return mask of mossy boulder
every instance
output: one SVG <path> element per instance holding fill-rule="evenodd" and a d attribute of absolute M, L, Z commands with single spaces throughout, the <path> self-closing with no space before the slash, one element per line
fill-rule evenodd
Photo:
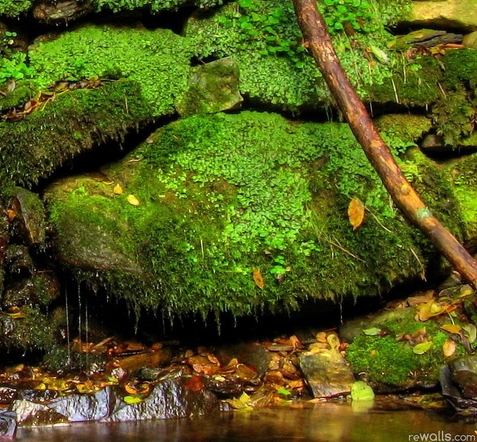
<path fill-rule="evenodd" d="M 43 103 L 40 110 L 35 111 L 18 122 L 0 122 L 0 137 L 1 141 L 0 162 L 5 166 L 0 169 L 0 182 L 4 191 L 8 186 L 17 185 L 30 186 L 47 177 L 60 166 L 80 153 L 108 140 L 120 140 L 133 128 L 135 129 L 146 122 L 151 118 L 151 109 L 143 102 L 141 92 L 137 83 L 129 81 L 104 82 L 100 87 L 93 89 L 83 89 L 62 93 Z"/>
<path fill-rule="evenodd" d="M 197 59 L 206 60 L 231 57 L 238 62 L 240 70 L 240 93 L 248 99 L 263 106 L 292 111 L 316 109 L 335 105 L 325 83 L 312 58 L 307 54 L 292 4 L 284 0 L 269 1 L 253 0 L 240 6 L 233 2 L 215 10 L 211 13 L 199 13 L 192 16 L 187 25 L 185 32 L 192 42 Z M 357 18 L 351 38 L 342 31 L 349 24 L 332 5 L 322 6 L 322 12 L 333 35 L 334 44 L 341 62 L 351 81 L 364 100 L 382 103 L 395 102 L 410 106 L 425 106 L 438 98 L 440 93 L 437 82 L 441 74 L 438 62 L 429 57 L 408 59 L 398 52 L 389 51 L 386 43 L 394 38 L 384 29 L 406 10 L 411 3 L 405 0 L 396 2 L 371 1 L 369 9 L 358 6 L 348 14 Z"/>
<path fill-rule="evenodd" d="M 30 67 L 34 78 L 39 87 L 44 87 L 57 80 L 99 77 L 107 80 L 122 78 L 134 81 L 140 85 L 143 102 L 153 116 L 167 115 L 175 112 L 174 104 L 187 89 L 190 61 L 193 52 L 188 40 L 166 29 L 149 30 L 142 28 L 86 25 L 72 32 L 64 33 L 54 40 L 45 42 L 38 42 L 29 49 Z M 127 99 L 123 99 L 126 110 L 128 105 Z"/>
<path fill-rule="evenodd" d="M 56 230 L 56 242 L 62 263 L 81 278 L 100 281 L 109 291 L 130 301 L 137 307 L 160 308 L 175 313 L 229 311 L 237 315 L 250 314 L 264 308 L 275 310 L 297 308 L 305 299 L 340 299 L 344 296 L 376 295 L 400 281 L 420 275 L 423 263 L 434 253 L 433 248 L 390 207 L 388 196 L 347 126 L 339 123 L 318 124 L 289 121 L 275 114 L 244 111 L 239 114 L 196 115 L 167 125 L 151 135 L 146 142 L 120 162 L 103 169 L 104 180 L 84 175 L 53 184 L 46 193 L 51 222 Z M 348 220 L 347 209 L 352 198 L 359 198 L 367 207 L 364 224 L 354 231 Z M 95 261 L 98 251 L 110 258 L 106 266 Z"/>
<path fill-rule="evenodd" d="M 456 318 L 449 319 L 447 315 L 420 321 L 417 314 L 418 307 L 407 307 L 378 313 L 373 319 L 361 318 L 361 332 L 355 337 L 346 350 L 346 358 L 355 373 L 365 375 L 368 381 L 376 391 L 381 392 L 409 389 L 420 387 L 433 387 L 438 383 L 440 370 L 446 361 L 443 349 L 449 337 L 440 327 L 447 324 L 456 324 Z M 465 346 L 456 343 L 455 355 L 462 355 L 466 353 Z"/>

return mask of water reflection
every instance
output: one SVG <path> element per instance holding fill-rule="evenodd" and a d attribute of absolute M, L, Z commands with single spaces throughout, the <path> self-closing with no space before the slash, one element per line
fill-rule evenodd
<path fill-rule="evenodd" d="M 16 439 L 21 442 L 44 441 L 62 442 L 66 441 L 79 442 L 108 441 L 120 442 L 127 441 L 142 442 L 163 441 L 167 442 L 208 441 L 246 442 L 277 441 L 358 442 L 386 442 L 420 440 L 444 442 L 448 440 L 477 441 L 475 423 L 465 423 L 461 421 L 450 421 L 439 414 L 420 411 L 406 411 L 354 413 L 348 404 L 318 404 L 309 409 L 300 409 L 256 410 L 252 412 L 238 412 L 200 418 L 110 424 L 102 423 L 94 423 L 74 424 L 70 426 L 49 428 L 19 428 Z M 464 436 L 456 440 L 454 436 Z"/>

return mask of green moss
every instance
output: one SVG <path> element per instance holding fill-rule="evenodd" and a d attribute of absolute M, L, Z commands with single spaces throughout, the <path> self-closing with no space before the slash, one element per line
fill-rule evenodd
<path fill-rule="evenodd" d="M 442 71 L 438 61 L 432 57 L 425 56 L 419 57 L 409 60 L 399 53 L 395 53 L 392 57 L 392 75 L 383 76 L 381 81 L 376 82 L 364 85 L 370 101 L 381 103 L 396 102 L 408 106 L 422 106 L 431 104 L 442 96 L 438 85 L 442 77 Z"/>
<path fill-rule="evenodd" d="M 399 342 L 393 334 L 381 337 L 359 335 L 347 349 L 347 359 L 356 373 L 366 372 L 369 376 L 370 381 L 403 388 L 410 386 L 415 380 L 424 385 L 431 385 L 439 380 L 439 371 L 444 361 L 442 353 L 442 346 L 446 339 L 445 333 L 437 332 L 433 339 L 433 343 L 431 349 L 423 355 L 415 355 L 409 342 Z"/>
<path fill-rule="evenodd" d="M 443 59 L 443 63 L 445 68 L 445 75 L 444 84 L 451 89 L 458 89 L 462 83 L 471 89 L 474 89 L 477 85 L 477 74 L 475 68 L 477 61 L 477 49 L 466 49 L 464 50 L 455 50 L 447 51 Z"/>
<path fill-rule="evenodd" d="M 350 363 L 354 372 L 358 373 L 367 372 L 370 381 L 401 388 L 407 388 L 416 385 L 432 385 L 438 383 L 440 368 L 445 362 L 442 348 L 448 336 L 439 329 L 440 325 L 438 321 L 432 320 L 421 322 L 415 320 L 415 309 L 407 309 L 402 314 L 388 315 L 389 319 L 379 324 L 379 328 L 387 333 L 385 336 L 368 336 L 363 333 L 356 337 L 347 349 L 347 359 Z M 415 354 L 412 346 L 408 340 L 399 339 L 400 336 L 412 334 L 425 329 L 425 338 L 433 342 L 431 348 L 423 354 Z M 465 348 L 461 345 L 457 345 L 456 355 L 465 354 Z"/>
<path fill-rule="evenodd" d="M 236 115 L 195 116 L 172 123 L 156 132 L 147 142 L 122 162 L 103 170 L 111 182 L 120 184 L 125 193 L 114 195 L 113 186 L 83 176 L 50 191 L 48 197 L 52 220 L 57 227 L 60 253 L 80 278 L 93 280 L 97 277 L 111 292 L 128 299 L 137 307 L 162 308 L 175 313 L 229 311 L 237 315 L 252 313 L 261 308 L 295 308 L 306 298 L 333 298 L 351 294 L 376 294 L 391 281 L 420 273 L 419 252 L 411 238 L 411 231 L 389 207 L 388 197 L 346 124 L 322 124 L 290 122 L 275 114 L 244 112 Z M 347 218 L 347 207 L 352 196 L 365 200 L 371 213 L 362 228 L 353 232 Z M 254 283 L 253 268 L 259 270 L 265 282 L 263 289 Z M 139 200 L 139 206 L 132 206 L 126 198 L 131 194 Z"/>
<path fill-rule="evenodd" d="M 147 8 L 154 12 L 159 12 L 165 10 L 177 9 L 182 6 L 189 6 L 192 4 L 202 8 L 208 8 L 223 4 L 225 0 L 151 0 L 94 0 L 93 3 L 97 8 L 99 10 L 109 9 L 114 12 L 118 12 L 122 10 L 132 10 L 142 8 Z"/>
<path fill-rule="evenodd" d="M 189 65 L 192 52 L 187 40 L 168 30 L 160 29 L 153 31 L 141 29 L 89 25 L 62 35 L 54 41 L 39 43 L 29 51 L 30 65 L 36 81 L 43 87 L 54 81 L 66 78 L 90 78 L 96 76 L 103 78 L 126 78 L 137 82 L 141 87 L 141 92 L 146 106 L 151 109 L 154 116 L 174 113 L 174 103 L 186 91 L 189 72 Z"/>
<path fill-rule="evenodd" d="M 255 0 L 250 8 L 237 8 L 234 3 L 226 5 L 212 15 L 197 15 L 190 20 L 186 30 L 193 43 L 197 57 L 201 59 L 231 56 L 239 62 L 241 76 L 240 90 L 243 95 L 259 101 L 274 104 L 281 108 L 295 110 L 301 107 L 317 107 L 333 103 L 326 86 L 312 59 L 304 50 L 301 41 L 301 33 L 298 27 L 292 4 L 284 0 L 267 1 Z M 381 102 L 396 101 L 410 105 L 422 105 L 431 103 L 440 94 L 436 81 L 440 72 L 438 63 L 426 59 L 409 61 L 399 54 L 390 52 L 384 43 L 393 37 L 385 31 L 386 21 L 391 20 L 402 5 L 392 7 L 394 12 L 384 10 L 384 3 L 369 2 L 373 17 L 373 31 L 348 37 L 342 33 L 335 35 L 334 44 L 340 60 L 352 83 L 364 99 Z"/>
<path fill-rule="evenodd" d="M 0 15 L 4 15 L 8 17 L 17 17 L 21 14 L 25 12 L 32 7 L 34 1 L 28 0 L 0 0 Z"/>
<path fill-rule="evenodd" d="M 435 104 L 432 109 L 432 113 L 437 129 L 437 133 L 443 137 L 446 144 L 455 147 L 460 144 L 461 139 L 469 136 L 473 131 L 476 112 L 476 100 L 472 98 L 468 92 L 461 85 L 457 84 L 454 86 L 455 90 L 448 93 Z"/>
<path fill-rule="evenodd" d="M 0 338 L 0 343 L 2 347 L 13 351 L 27 351 L 44 350 L 50 348 L 53 343 L 54 337 L 53 329 L 46 315 L 37 307 L 23 307 L 22 311 L 24 318 L 14 319 L 9 315 L 5 314 L 0 314 L 0 327 L 2 331 Z"/>
<path fill-rule="evenodd" d="M 52 100 L 44 104 L 41 111 L 35 111 L 22 120 L 15 122 L 0 122 L 0 162 L 5 165 L 0 171 L 0 182 L 4 188 L 13 184 L 29 186 L 46 177 L 59 166 L 79 153 L 94 146 L 97 142 L 113 139 L 119 139 L 126 134 L 128 128 L 135 127 L 149 118 L 150 110 L 143 101 L 138 85 L 132 82 L 119 81 L 103 84 L 99 89 L 83 89 L 58 95 Z"/>
<path fill-rule="evenodd" d="M 464 239 L 467 241 L 472 238 L 476 238 L 477 230 L 477 163 L 475 155 L 471 155 L 454 161 L 447 165 L 447 171 L 448 175 L 452 181 L 454 193 L 458 202 L 459 213 L 465 226 L 465 234 Z"/>

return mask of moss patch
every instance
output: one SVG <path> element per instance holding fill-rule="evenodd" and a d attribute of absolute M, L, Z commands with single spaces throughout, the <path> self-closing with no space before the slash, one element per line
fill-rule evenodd
<path fill-rule="evenodd" d="M 42 88 L 54 81 L 66 78 L 90 78 L 96 76 L 103 78 L 125 78 L 136 81 L 140 86 L 144 102 L 154 116 L 169 114 L 174 112 L 174 103 L 186 91 L 189 74 L 189 65 L 192 52 L 187 40 L 169 30 L 159 29 L 154 31 L 118 27 L 89 25 L 62 35 L 54 41 L 39 43 L 29 51 L 31 69 L 36 80 Z"/>
<path fill-rule="evenodd" d="M 99 89 L 83 89 L 57 95 L 55 99 L 47 102 L 42 109 L 34 112 L 19 122 L 0 122 L 0 138 L 2 142 L 0 153 L 0 162 L 5 165 L 0 171 L 0 182 L 4 188 L 13 184 L 29 186 L 46 177 L 59 166 L 80 152 L 91 148 L 97 143 L 112 139 L 119 139 L 126 134 L 129 128 L 134 127 L 150 118 L 150 109 L 142 101 L 140 88 L 135 82 L 118 81 L 104 84 Z"/>
<path fill-rule="evenodd" d="M 107 258 L 109 244 L 116 244 L 110 256 L 126 256 L 126 261 L 110 260 L 98 272 L 101 281 L 111 292 L 128 299 L 137 307 L 162 308 L 175 313 L 229 311 L 237 315 L 254 313 L 259 308 L 293 309 L 305 298 L 339 298 L 348 294 L 378 294 L 382 288 L 402 278 L 420 273 L 419 253 L 409 228 L 390 208 L 388 197 L 346 124 L 302 124 L 288 121 L 275 114 L 244 112 L 237 115 L 194 116 L 171 124 L 159 130 L 142 146 L 122 162 L 103 170 L 111 183 L 102 183 L 87 177 L 80 177 L 50 189 L 48 196 L 51 218 L 58 230 L 59 251 L 72 269 L 86 279 L 95 279 L 96 271 L 88 273 L 87 262 L 75 261 L 80 249 L 83 257 L 103 249 Z M 370 212 L 363 227 L 354 232 L 347 221 L 347 206 L 353 196 L 364 200 Z M 123 193 L 114 193 L 114 184 L 120 184 Z M 256 281 L 258 273 L 263 277 L 264 285 Z M 136 270 L 127 267 L 126 262 L 135 264 Z M 134 206 L 133 194 L 140 204 Z"/>

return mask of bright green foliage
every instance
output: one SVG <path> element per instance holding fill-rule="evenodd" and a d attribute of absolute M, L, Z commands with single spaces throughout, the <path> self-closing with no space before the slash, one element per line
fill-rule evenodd
<path fill-rule="evenodd" d="M 360 32 L 370 32 L 376 29 L 379 25 L 374 19 L 373 15 L 370 10 L 371 5 L 368 1 L 360 0 L 324 0 L 320 5 L 320 9 L 325 19 L 329 32 L 333 34 L 347 30 L 349 32 L 352 30 Z M 346 26 L 352 29 L 345 29 Z"/>
<path fill-rule="evenodd" d="M 88 257 L 103 249 L 99 278 L 110 291 L 131 301 L 137 307 L 161 308 L 177 314 L 193 312 L 230 311 L 237 315 L 254 313 L 258 308 L 293 309 L 302 299 L 378 293 L 380 288 L 399 276 L 414 275 L 422 269 L 411 248 L 419 254 L 407 226 L 389 210 L 388 198 L 346 124 L 292 123 L 275 114 L 244 112 L 236 115 L 195 116 L 177 121 L 157 131 L 150 140 L 123 161 L 103 170 L 111 182 L 121 184 L 124 194 L 115 195 L 110 184 L 100 183 L 87 177 L 72 179 L 70 184 L 51 193 L 49 197 L 51 218 L 59 230 L 58 242 L 61 254 L 70 258 L 70 267 L 83 279 L 94 280 L 97 275 L 88 271 Z M 359 231 L 353 231 L 347 219 L 347 207 L 352 196 L 361 198 L 373 213 Z M 253 268 L 260 270 L 265 282 L 262 289 L 253 280 Z M 141 203 L 135 207 L 126 201 L 131 193 Z"/>
<path fill-rule="evenodd" d="M 0 122 L 0 162 L 5 166 L 0 169 L 0 183 L 2 188 L 14 184 L 29 186 L 46 177 L 58 167 L 78 153 L 94 146 L 95 142 L 113 139 L 119 139 L 126 134 L 128 127 L 132 127 L 150 118 L 150 109 L 144 104 L 138 85 L 132 82 L 118 81 L 104 84 L 101 88 L 93 90 L 85 89 L 59 94 L 55 99 L 44 104 L 42 111 L 35 111 L 19 122 Z"/>
<path fill-rule="evenodd" d="M 21 14 L 26 12 L 27 10 L 31 8 L 33 4 L 33 0 L 0 0 L 0 15 L 4 15 L 10 17 L 17 17 Z"/>
<path fill-rule="evenodd" d="M 150 8 L 152 12 L 157 12 L 165 10 L 176 9 L 182 6 L 193 4 L 201 8 L 208 8 L 223 4 L 224 0 L 196 0 L 192 1 L 186 0 L 93 0 L 93 4 L 97 7 L 98 10 L 109 9 L 114 12 L 118 12 L 122 10 L 132 10 L 142 8 Z"/>
<path fill-rule="evenodd" d="M 41 88 L 54 81 L 69 78 L 77 79 L 97 76 L 108 79 L 125 78 L 137 81 L 140 85 L 145 104 L 151 108 L 154 116 L 174 113 L 174 102 L 186 90 L 189 71 L 189 62 L 192 52 L 186 39 L 175 34 L 168 30 L 159 29 L 154 31 L 88 25 L 72 32 L 63 34 L 54 41 L 38 43 L 29 53 L 30 67 Z"/>
<path fill-rule="evenodd" d="M 193 42 L 198 59 L 222 58 L 229 55 L 239 62 L 241 76 L 241 94 L 255 100 L 287 109 L 322 107 L 333 103 L 328 90 L 312 59 L 305 49 L 297 23 L 292 3 L 285 0 L 240 0 L 238 4 L 233 3 L 220 8 L 213 14 L 199 14 L 190 19 L 186 32 Z M 370 0 L 369 7 L 362 7 L 366 2 L 356 1 L 345 7 L 359 9 L 367 18 L 366 23 L 360 24 L 362 19 L 356 15 L 356 27 L 360 26 L 362 31 L 350 36 L 342 32 L 335 35 L 334 44 L 341 62 L 351 81 L 363 98 L 381 102 L 396 101 L 412 104 L 430 103 L 439 92 L 434 80 L 430 87 L 423 83 L 424 74 L 418 72 L 420 65 L 418 61 L 408 62 L 399 54 L 392 54 L 386 47 L 385 42 L 391 38 L 384 28 L 389 15 L 380 16 L 383 7 Z M 333 7 L 344 5 L 333 0 Z M 429 77 L 434 78 L 435 73 L 432 69 Z"/>
<path fill-rule="evenodd" d="M 0 83 L 3 83 L 8 80 L 19 80 L 31 76 L 31 70 L 27 67 L 25 63 L 26 55 L 22 53 L 16 53 L 7 58 L 1 57 L 0 60 Z"/>

